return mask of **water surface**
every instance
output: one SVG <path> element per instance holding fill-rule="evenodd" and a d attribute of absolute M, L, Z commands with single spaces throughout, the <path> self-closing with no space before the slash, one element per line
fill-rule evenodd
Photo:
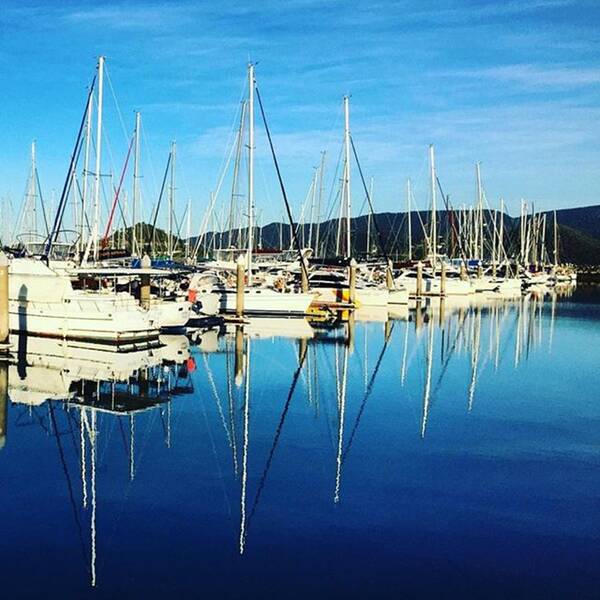
<path fill-rule="evenodd" d="M 42 340 L 14 340 L 21 354 L 0 376 L 8 376 L 5 435 L 0 453 L 0 568 L 4 597 L 144 597 L 165 596 L 238 598 L 287 597 L 598 597 L 600 546 L 599 506 L 600 358 L 600 293 L 583 289 L 569 296 L 471 305 L 425 306 L 388 320 L 382 315 L 357 315 L 354 322 L 316 329 L 301 321 L 255 321 L 243 332 L 205 332 L 190 345 L 181 337 L 165 338 L 166 347 L 121 356 Z"/>

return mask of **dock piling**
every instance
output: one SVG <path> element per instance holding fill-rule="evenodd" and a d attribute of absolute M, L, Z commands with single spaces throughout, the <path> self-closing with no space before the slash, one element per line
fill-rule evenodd
<path fill-rule="evenodd" d="M 141 306 L 145 309 L 150 309 L 150 294 L 151 290 L 150 281 L 150 274 L 142 274 L 140 278 L 140 302 Z M 141 260 L 141 269 L 147 269 L 151 268 L 151 259 L 146 253 Z"/>
<path fill-rule="evenodd" d="M 236 261 L 236 315 L 239 319 L 243 317 L 244 309 L 245 265 L 245 258 L 241 254 Z"/>
<path fill-rule="evenodd" d="M 421 299 L 423 292 L 423 266 L 420 260 L 417 264 L 417 270 L 416 293 L 416 297 Z"/>
<path fill-rule="evenodd" d="M 349 265 L 349 302 L 354 305 L 356 301 L 356 274 L 357 264 L 355 259 L 351 259 Z"/>
<path fill-rule="evenodd" d="M 445 262 L 442 262 L 441 266 L 440 287 L 440 294 L 441 296 L 445 296 L 446 292 L 446 266 Z"/>
<path fill-rule="evenodd" d="M 394 283 L 393 272 L 393 264 L 392 262 L 389 258 L 388 261 L 386 272 L 386 281 L 387 289 L 391 291 L 395 289 Z"/>
<path fill-rule="evenodd" d="M 9 264 L 8 259 L 5 253 L 0 250 L 0 346 L 8 344 L 9 330 L 9 292 L 8 288 L 9 284 Z"/>

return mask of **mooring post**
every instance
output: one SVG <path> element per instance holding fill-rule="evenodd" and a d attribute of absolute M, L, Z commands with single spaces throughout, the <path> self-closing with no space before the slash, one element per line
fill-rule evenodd
<path fill-rule="evenodd" d="M 465 282 L 468 278 L 466 267 L 464 260 L 462 260 L 460 266 L 460 279 Z"/>
<path fill-rule="evenodd" d="M 356 304 L 356 274 L 357 264 L 355 259 L 351 259 L 349 265 L 349 300 L 351 304 Z"/>
<path fill-rule="evenodd" d="M 386 285 L 388 290 L 394 290 L 395 286 L 394 285 L 393 268 L 393 264 L 390 258 L 387 262 L 386 277 Z"/>
<path fill-rule="evenodd" d="M 417 270 L 416 293 L 416 297 L 419 298 L 423 295 L 423 266 L 420 260 L 417 264 Z"/>
<path fill-rule="evenodd" d="M 150 275 L 148 274 L 142 273 L 140 279 L 140 302 L 141 306 L 145 309 L 149 309 L 150 307 L 151 286 L 150 285 Z M 146 253 L 141 260 L 141 269 L 151 269 L 151 259 Z"/>
<path fill-rule="evenodd" d="M 442 262 L 441 266 L 440 287 L 440 294 L 441 296 L 445 296 L 446 292 L 446 266 L 445 262 Z"/>
<path fill-rule="evenodd" d="M 4 252 L 0 251 L 0 353 L 2 345 L 7 345 L 9 336 L 9 292 L 8 288 L 9 284 L 9 263 L 8 258 Z"/>
<path fill-rule="evenodd" d="M 244 255 L 239 255 L 236 264 L 236 315 L 239 319 L 243 317 L 244 309 L 244 299 L 245 277 L 245 265 L 246 261 Z"/>
<path fill-rule="evenodd" d="M 308 269 L 308 265 L 305 257 L 303 255 L 300 257 L 301 277 L 301 291 L 304 293 L 308 293 L 309 289 Z"/>

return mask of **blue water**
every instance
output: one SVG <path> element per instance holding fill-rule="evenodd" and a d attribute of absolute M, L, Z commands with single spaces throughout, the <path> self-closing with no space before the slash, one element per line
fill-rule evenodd
<path fill-rule="evenodd" d="M 234 333 L 207 332 L 186 349 L 184 339 L 170 340 L 183 347 L 163 362 L 157 349 L 138 354 L 150 367 L 133 370 L 125 383 L 119 373 L 99 384 L 79 364 L 77 349 L 68 360 L 44 359 L 43 350 L 28 350 L 9 370 L 6 437 L 0 453 L 0 578 L 3 597 L 151 597 L 262 598 L 271 597 L 596 598 L 600 596 L 600 368 L 600 293 L 583 289 L 568 297 L 456 308 L 425 307 L 403 319 L 301 331 L 309 340 L 272 336 L 256 324 L 251 338 L 238 338 L 237 377 Z M 80 362 L 88 367 L 102 362 L 95 356 Z"/>

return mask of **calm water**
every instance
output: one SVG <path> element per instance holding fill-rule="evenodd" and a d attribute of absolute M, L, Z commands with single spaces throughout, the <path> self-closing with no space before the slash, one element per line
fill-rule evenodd
<path fill-rule="evenodd" d="M 294 597 L 598 597 L 600 588 L 600 453 L 600 294 L 582 288 L 569 297 L 470 307 L 434 306 L 385 322 L 358 322 L 316 331 L 303 322 L 283 322 L 289 337 L 272 337 L 281 322 L 252 323 L 249 338 L 209 331 L 188 347 L 184 338 L 168 337 L 166 348 L 118 356 L 91 349 L 78 350 L 39 340 L 15 340 L 22 359 L 9 367 L 6 436 L 0 454 L 0 573 L 3 597 L 145 597 L 164 596 L 237 598 Z"/>

